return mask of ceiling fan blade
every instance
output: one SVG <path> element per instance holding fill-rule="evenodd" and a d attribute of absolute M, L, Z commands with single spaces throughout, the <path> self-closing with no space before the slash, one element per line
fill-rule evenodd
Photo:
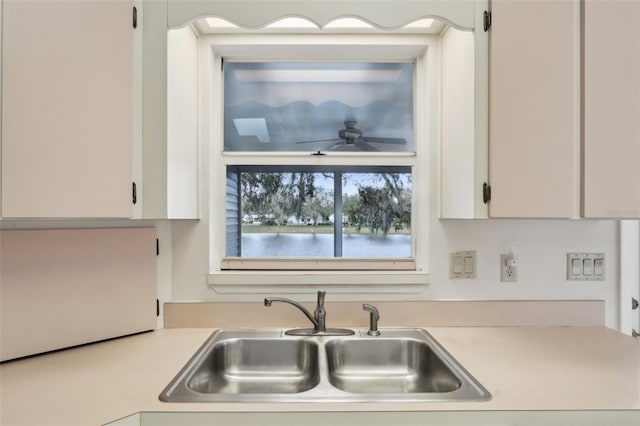
<path fill-rule="evenodd" d="M 367 143 L 362 141 L 355 144 L 355 148 L 356 147 L 363 151 L 373 152 L 377 152 L 380 150 Z"/>
<path fill-rule="evenodd" d="M 337 142 L 342 140 L 340 139 L 326 139 L 322 140 L 318 140 L 302 141 L 294 142 L 297 144 L 311 143 L 322 142 Z"/>
<path fill-rule="evenodd" d="M 330 151 L 342 151 L 349 150 L 353 146 L 351 145 L 347 145 L 345 141 L 340 141 L 330 146 L 327 150 Z"/>
<path fill-rule="evenodd" d="M 360 138 L 360 141 L 377 143 L 388 144 L 394 144 L 403 145 L 407 143 L 408 142 L 404 139 L 400 138 L 388 138 L 372 137 L 364 136 Z"/>

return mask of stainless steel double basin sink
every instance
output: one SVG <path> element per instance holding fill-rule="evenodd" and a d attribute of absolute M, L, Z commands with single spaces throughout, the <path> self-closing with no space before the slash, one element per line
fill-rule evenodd
<path fill-rule="evenodd" d="M 432 336 L 422 329 L 383 329 L 380 336 L 372 337 L 359 330 L 352 336 L 321 336 L 299 337 L 285 335 L 283 330 L 220 330 L 213 333 L 159 396 L 161 401 L 171 402 L 366 402 L 479 401 L 491 399 L 490 393 L 465 370 Z"/>

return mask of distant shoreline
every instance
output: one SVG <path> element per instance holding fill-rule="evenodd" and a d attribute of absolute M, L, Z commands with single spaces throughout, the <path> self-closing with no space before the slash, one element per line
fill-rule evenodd
<path fill-rule="evenodd" d="M 314 226 L 310 225 L 284 225 L 280 226 L 274 225 L 242 225 L 242 233 L 286 233 L 309 234 L 317 233 L 318 234 L 333 234 L 334 229 L 332 224 Z M 343 229 L 343 234 L 356 234 L 365 235 L 369 234 L 374 235 L 381 235 L 385 234 L 381 230 L 376 233 L 372 233 L 369 228 L 362 227 L 358 233 L 355 226 L 345 226 Z M 392 235 L 410 235 L 410 229 L 406 228 L 397 231 L 391 228 L 387 234 Z"/>

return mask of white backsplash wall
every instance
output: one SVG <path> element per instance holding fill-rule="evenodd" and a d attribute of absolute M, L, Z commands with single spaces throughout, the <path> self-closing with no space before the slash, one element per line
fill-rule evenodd
<path fill-rule="evenodd" d="M 611 328 L 618 329 L 618 262 L 618 221 L 556 220 L 435 220 L 430 221 L 430 283 L 419 294 L 344 294 L 330 293 L 330 300 L 360 300 L 364 301 L 395 300 L 604 300 L 606 304 L 606 325 Z M 175 221 L 171 223 L 173 254 L 171 297 L 173 301 L 260 301 L 270 290 L 257 294 L 219 294 L 207 285 L 208 265 L 208 221 L 204 218 L 200 221 Z M 566 252 L 602 252 L 606 254 L 606 281 L 566 281 Z M 477 250 L 477 279 L 449 280 L 449 251 Z M 499 257 L 507 243 L 512 244 L 518 252 L 518 283 L 500 283 Z M 299 287 L 287 295 L 298 300 L 314 300 L 315 287 L 310 286 L 304 295 Z M 278 292 L 282 297 L 288 294 Z"/>
<path fill-rule="evenodd" d="M 431 284 L 424 295 L 431 299 L 478 300 L 494 299 L 505 300 L 553 300 L 591 299 L 606 300 L 606 325 L 612 328 L 618 328 L 618 250 L 618 225 L 616 221 L 548 220 L 501 220 L 469 221 L 444 221 L 432 224 L 431 241 Z M 606 254 L 606 281 L 567 281 L 566 276 L 566 252 L 601 252 Z M 477 250 L 477 279 L 448 280 L 448 251 Z M 500 283 L 500 255 L 504 253 L 506 244 L 514 245 L 518 256 L 518 283 Z"/>

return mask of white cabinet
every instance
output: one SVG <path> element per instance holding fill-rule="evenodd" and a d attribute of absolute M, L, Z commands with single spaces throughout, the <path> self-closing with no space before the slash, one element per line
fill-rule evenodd
<path fill-rule="evenodd" d="M 619 217 L 640 218 L 640 2 L 617 0 L 586 0 L 584 4 L 584 119 L 583 152 L 584 158 L 582 215 L 586 217 L 609 218 Z"/>
<path fill-rule="evenodd" d="M 142 92 L 144 109 L 142 116 L 142 154 L 143 202 L 142 217 L 146 219 L 197 219 L 199 215 L 199 155 L 200 129 L 199 102 L 201 91 L 198 76 L 198 39 L 188 24 L 172 31 L 168 27 L 168 1 L 148 1 L 144 3 L 143 24 L 144 37 L 143 46 L 143 79 Z M 206 142 L 204 142 L 203 152 L 207 152 Z"/>
<path fill-rule="evenodd" d="M 155 329 L 157 321 L 156 288 L 157 284 L 156 228 L 113 228 L 107 229 L 18 230 L 0 230 L 0 319 L 0 361 L 140 332 Z"/>
<path fill-rule="evenodd" d="M 574 170 L 575 152 L 579 143 L 579 5 L 577 1 L 554 0 L 546 1 L 515 0 L 492 2 L 492 23 L 490 31 L 489 124 L 489 176 L 492 192 L 489 208 L 490 217 L 515 217 L 564 218 L 573 216 L 576 179 Z"/>
<path fill-rule="evenodd" d="M 130 217 L 132 212 L 132 68 L 133 0 L 43 1 L 4 0 L 3 5 L 2 33 L 2 218 Z"/>

